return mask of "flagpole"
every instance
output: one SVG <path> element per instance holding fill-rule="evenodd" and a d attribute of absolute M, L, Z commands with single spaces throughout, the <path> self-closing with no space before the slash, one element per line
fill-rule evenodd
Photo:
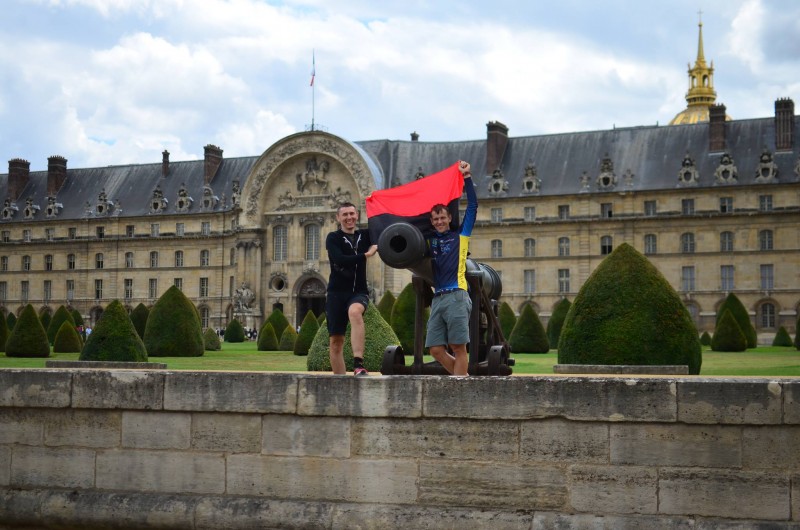
<path fill-rule="evenodd" d="M 312 63 L 311 82 L 310 82 L 312 89 L 312 110 L 311 131 L 313 132 L 315 129 L 315 88 L 314 84 L 315 74 L 315 53 L 313 48 L 312 50 Z"/>

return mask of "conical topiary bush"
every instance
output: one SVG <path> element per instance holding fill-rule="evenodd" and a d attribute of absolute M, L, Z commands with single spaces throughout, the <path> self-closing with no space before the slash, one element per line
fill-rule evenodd
<path fill-rule="evenodd" d="M 55 336 L 53 346 L 53 353 L 81 353 L 83 346 L 83 342 L 71 321 L 64 321 Z"/>
<path fill-rule="evenodd" d="M 507 342 L 513 329 L 516 324 L 517 318 L 515 312 L 508 303 L 502 302 L 498 310 L 498 319 L 505 339 Z"/>
<path fill-rule="evenodd" d="M 224 337 L 223 338 L 225 342 L 232 343 L 240 343 L 244 342 L 245 338 L 244 330 L 242 324 L 238 321 L 239 320 L 235 318 L 229 322 L 225 329 Z"/>
<path fill-rule="evenodd" d="M 5 352 L 6 343 L 10 333 L 8 327 L 7 322 L 5 318 L 0 318 L 0 352 Z"/>
<path fill-rule="evenodd" d="M 69 310 L 65 306 L 61 305 L 56 311 L 51 320 L 50 325 L 46 328 L 48 339 L 50 344 L 54 344 L 55 338 L 61 327 L 64 322 L 69 322 L 72 327 L 75 328 L 76 324 Z M 76 352 L 81 350 L 72 350 Z"/>
<path fill-rule="evenodd" d="M 190 357 L 203 355 L 205 350 L 202 328 L 197 310 L 192 303 L 183 293 L 180 289 L 173 285 L 159 298 L 150 311 L 145 329 L 144 342 L 146 346 L 148 355 L 153 357 L 172 356 Z"/>
<path fill-rule="evenodd" d="M 221 350 L 221 344 L 219 336 L 215 330 L 211 328 L 207 328 L 203 335 L 204 343 L 205 350 L 210 351 L 217 351 Z"/>
<path fill-rule="evenodd" d="M 713 336 L 711 344 L 712 351 L 729 352 L 739 352 L 747 350 L 747 338 L 730 310 L 726 309 L 717 323 Z"/>
<path fill-rule="evenodd" d="M 326 321 L 326 314 L 323 310 L 317 317 L 317 320 L 320 326 Z"/>
<path fill-rule="evenodd" d="M 17 318 L 15 314 L 11 311 L 10 310 L 6 318 L 9 331 L 13 331 L 14 328 L 17 321 Z"/>
<path fill-rule="evenodd" d="M 627 243 L 623 243 L 607 256 L 586 281 L 575 298 L 564 322 L 558 347 L 558 362 L 562 364 L 655 365 L 688 365 L 690 374 L 698 374 L 701 366 L 701 349 L 697 330 L 688 311 L 675 291 L 659 271 L 640 253 Z"/>
<path fill-rule="evenodd" d="M 147 321 L 149 317 L 149 309 L 143 303 L 139 303 L 133 310 L 130 315 L 130 318 L 137 332 L 142 339 L 143 339 L 146 328 Z"/>
<path fill-rule="evenodd" d="M 800 315 L 798 315 L 798 317 L 796 321 L 795 334 L 794 345 L 797 350 L 800 350 Z"/>
<path fill-rule="evenodd" d="M 306 314 L 301 325 L 300 330 L 296 339 L 293 351 L 295 355 L 303 356 L 308 355 L 309 349 L 320 326 L 317 321 L 316 316 L 310 311 L 306 313 Z"/>
<path fill-rule="evenodd" d="M 81 352 L 79 359 L 83 361 L 143 362 L 147 362 L 148 358 L 147 351 L 143 342 L 136 331 L 123 304 L 118 300 L 114 300 L 107 307 L 88 338 Z"/>
<path fill-rule="evenodd" d="M 571 303 L 568 299 L 564 298 L 557 303 L 549 320 L 548 319 L 547 334 L 549 343 L 553 348 L 557 348 L 564 321 L 571 305 Z"/>
<path fill-rule="evenodd" d="M 39 317 L 42 324 L 43 328 L 47 331 L 52 319 L 52 317 L 49 311 L 42 311 Z M 48 337 L 49 339 L 49 335 L 48 333 Z"/>
<path fill-rule="evenodd" d="M 379 371 L 383 360 L 383 354 L 387 346 L 399 344 L 399 340 L 389 324 L 382 318 L 379 311 L 374 305 L 370 304 L 364 314 L 365 330 L 365 341 L 364 366 L 369 371 L 375 372 Z M 326 326 L 321 326 L 318 331 L 313 341 L 307 357 L 307 366 L 309 371 L 331 371 L 329 348 L 329 336 Z M 353 371 L 353 358 L 351 342 L 350 328 L 349 323 L 345 335 L 343 353 L 347 371 Z"/>
<path fill-rule="evenodd" d="M 729 294 L 720 306 L 717 312 L 717 324 L 726 309 L 729 310 L 747 339 L 747 348 L 753 348 L 757 346 L 757 333 L 752 323 L 748 312 L 737 296 L 733 292 Z"/>
<path fill-rule="evenodd" d="M 793 342 L 787 330 L 782 326 L 781 326 L 773 339 L 772 346 L 787 347 L 793 346 Z"/>
<path fill-rule="evenodd" d="M 519 353 L 547 353 L 549 350 L 549 344 L 545 330 L 539 318 L 530 304 L 526 304 L 523 309 L 509 338 L 509 345 L 512 352 Z"/>
<path fill-rule="evenodd" d="M 391 313 L 394 305 L 396 301 L 396 297 L 392 293 L 391 291 L 387 290 L 383 295 L 377 306 L 379 312 L 386 322 L 391 322 Z"/>
<path fill-rule="evenodd" d="M 277 333 L 282 332 L 289 324 L 288 320 L 282 311 L 278 309 L 274 309 L 265 322 L 270 324 L 277 335 Z"/>
<path fill-rule="evenodd" d="M 706 331 L 701 335 L 700 340 L 701 345 L 706 346 L 710 346 L 711 342 L 712 339 L 710 334 Z"/>
<path fill-rule="evenodd" d="M 77 328 L 78 325 L 79 326 L 84 325 L 84 321 L 82 316 L 78 310 L 74 308 L 70 310 L 70 313 Z"/>
<path fill-rule="evenodd" d="M 294 347 L 297 337 L 297 333 L 291 325 L 287 325 L 281 336 L 279 343 L 279 351 L 294 351 Z"/>
<path fill-rule="evenodd" d="M 269 322 L 266 322 L 261 328 L 259 332 L 257 346 L 258 351 L 278 351 L 278 341 L 274 330 Z"/>
<path fill-rule="evenodd" d="M 405 354 L 413 354 L 414 350 L 416 296 L 412 283 L 409 283 L 403 288 L 396 301 L 393 307 L 390 323 Z"/>
<path fill-rule="evenodd" d="M 45 329 L 44 329 L 38 316 L 32 305 L 28 304 L 21 313 L 9 335 L 6 345 L 6 356 L 13 357 L 41 358 L 50 356 L 50 346 Z"/>

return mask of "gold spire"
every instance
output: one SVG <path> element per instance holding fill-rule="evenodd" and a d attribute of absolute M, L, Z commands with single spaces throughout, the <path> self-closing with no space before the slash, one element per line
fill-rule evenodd
<path fill-rule="evenodd" d="M 709 121 L 709 107 L 716 102 L 716 93 L 713 82 L 713 60 L 709 66 L 705 62 L 702 30 L 703 24 L 701 19 L 698 23 L 698 43 L 697 56 L 694 66 L 689 65 L 688 69 L 689 81 L 689 88 L 686 94 L 687 108 L 676 115 L 670 123 L 670 125 L 704 122 Z"/>

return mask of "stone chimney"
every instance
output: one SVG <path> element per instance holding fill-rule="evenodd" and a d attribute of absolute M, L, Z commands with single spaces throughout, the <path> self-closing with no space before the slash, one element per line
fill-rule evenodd
<path fill-rule="evenodd" d="M 721 152 L 725 150 L 726 138 L 725 119 L 726 121 L 726 108 L 724 104 L 714 104 L 709 107 L 709 152 Z"/>
<path fill-rule="evenodd" d="M 508 127 L 502 123 L 497 121 L 489 121 L 487 125 L 486 175 L 491 175 L 497 169 L 501 168 L 508 141 Z"/>
<path fill-rule="evenodd" d="M 169 151 L 165 150 L 162 153 L 162 178 L 166 178 L 168 176 L 169 172 Z"/>
<path fill-rule="evenodd" d="M 217 146 L 209 144 L 204 147 L 205 156 L 204 171 L 204 182 L 207 186 L 211 182 L 216 174 L 221 163 L 223 150 Z"/>
<path fill-rule="evenodd" d="M 419 139 L 419 134 L 415 131 L 410 134 L 411 140 L 413 142 L 417 142 Z"/>
<path fill-rule="evenodd" d="M 17 158 L 16 158 L 9 161 L 8 182 L 8 197 L 15 201 L 17 200 L 28 182 L 30 173 L 30 162 Z"/>
<path fill-rule="evenodd" d="M 791 150 L 794 143 L 794 104 L 792 99 L 788 98 L 779 98 L 775 103 L 775 125 L 776 147 L 776 151 L 787 150 Z"/>
<path fill-rule="evenodd" d="M 47 195 L 51 197 L 56 196 L 66 180 L 67 174 L 67 159 L 59 155 L 55 155 L 48 158 L 47 191 Z"/>

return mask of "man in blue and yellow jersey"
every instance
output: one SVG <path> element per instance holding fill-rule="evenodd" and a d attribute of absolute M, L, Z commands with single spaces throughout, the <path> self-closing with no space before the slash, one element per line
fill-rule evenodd
<path fill-rule="evenodd" d="M 428 239 L 434 282 L 434 292 L 425 345 L 429 348 L 430 353 L 451 375 L 464 377 L 468 375 L 468 360 L 466 344 L 469 340 L 469 322 L 472 304 L 467 289 L 466 268 L 469 240 L 476 217 L 478 207 L 477 196 L 471 180 L 470 164 L 462 161 L 457 165 L 464 178 L 464 187 L 468 201 L 466 213 L 458 231 L 450 230 L 452 218 L 446 206 L 442 204 L 435 205 L 431 211 L 431 221 L 436 233 Z M 448 345 L 452 354 L 447 349 Z"/>

